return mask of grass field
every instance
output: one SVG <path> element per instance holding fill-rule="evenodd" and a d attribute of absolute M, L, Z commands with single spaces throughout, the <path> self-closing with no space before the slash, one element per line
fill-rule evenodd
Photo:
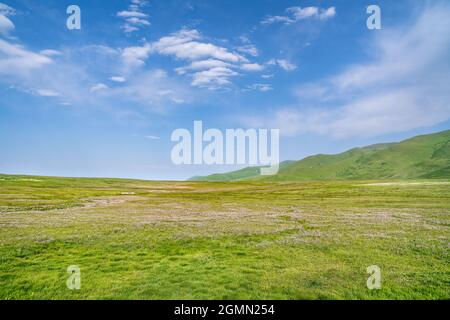
<path fill-rule="evenodd" d="M 222 183 L 194 182 L 153 182 L 126 180 L 53 178 L 0 175 L 0 299 L 450 299 L 450 181 L 381 181 L 270 183 L 254 182 Z M 378 264 L 382 273 L 382 289 L 368 290 L 366 267 Z M 81 269 L 81 290 L 68 290 L 66 286 L 68 265 L 78 265 Z"/>

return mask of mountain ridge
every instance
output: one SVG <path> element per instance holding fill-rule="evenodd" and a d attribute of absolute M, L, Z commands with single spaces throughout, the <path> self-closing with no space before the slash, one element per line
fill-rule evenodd
<path fill-rule="evenodd" d="M 354 180 L 387 179 L 443 179 L 450 178 L 450 129 L 440 132 L 417 136 L 398 142 L 380 143 L 362 147 L 357 147 L 338 154 L 319 154 L 306 157 L 300 160 L 291 160 L 280 163 L 280 169 L 277 175 L 271 176 L 260 176 L 259 171 L 260 167 L 247 167 L 239 170 L 221 174 L 216 174 L 200 177 L 192 177 L 189 181 L 239 181 L 246 180 L 269 181 L 297 181 L 320 180 Z"/>

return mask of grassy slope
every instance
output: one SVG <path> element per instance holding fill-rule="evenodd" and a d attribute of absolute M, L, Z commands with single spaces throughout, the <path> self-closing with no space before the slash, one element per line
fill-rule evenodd
<path fill-rule="evenodd" d="M 450 185 L 446 182 L 426 182 L 381 184 L 349 181 L 294 183 L 239 182 L 235 183 L 175 182 L 158 182 L 106 179 L 80 179 L 7 176 L 0 177 L 0 299 L 214 299 L 325 299 L 390 299 L 448 299 L 450 278 L 448 263 L 450 224 Z M 366 287 L 366 266 L 379 265 L 382 271 L 382 289 L 369 291 Z M 67 268 L 70 264 L 81 267 L 81 291 L 71 291 L 66 288 Z"/>
<path fill-rule="evenodd" d="M 258 168 L 247 168 L 242 170 L 221 175 L 214 175 L 201 178 L 206 181 L 233 181 L 245 179 L 262 179 L 266 181 L 287 181 L 353 179 L 401 179 L 424 178 L 435 178 L 446 179 L 450 178 L 450 130 L 434 134 L 419 136 L 397 143 L 375 145 L 362 148 L 356 148 L 337 155 L 318 155 L 309 157 L 299 161 L 289 162 L 281 167 L 277 176 L 265 177 L 258 176 Z"/>
<path fill-rule="evenodd" d="M 192 177 L 189 181 L 204 181 L 219 182 L 234 181 L 238 181 L 250 179 L 257 177 L 260 173 L 260 167 L 248 167 L 239 170 L 223 174 L 215 174 L 203 177 L 199 176 Z M 280 164 L 280 168 L 283 168 L 294 162 L 292 161 L 285 161 Z"/>

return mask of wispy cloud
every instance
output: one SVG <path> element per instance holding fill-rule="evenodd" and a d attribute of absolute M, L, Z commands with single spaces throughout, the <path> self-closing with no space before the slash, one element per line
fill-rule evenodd
<path fill-rule="evenodd" d="M 238 75 L 238 73 L 229 68 L 220 67 L 216 67 L 207 70 L 201 71 L 194 73 L 193 78 L 192 85 L 200 87 L 207 87 L 212 89 L 224 86 L 231 84 L 229 78 Z"/>
<path fill-rule="evenodd" d="M 172 56 L 180 60 L 185 60 L 192 61 L 190 65 L 176 69 L 180 73 L 186 73 L 189 71 L 194 71 L 191 84 L 194 86 L 205 87 L 212 89 L 230 85 L 231 83 L 230 78 L 239 74 L 231 68 L 232 66 L 241 62 L 247 62 L 247 59 L 243 56 L 226 48 L 204 41 L 200 33 L 196 30 L 183 29 L 175 33 L 160 39 L 152 45 L 153 50 L 159 54 L 164 55 Z"/>
<path fill-rule="evenodd" d="M 294 64 L 285 59 L 272 59 L 267 62 L 268 65 L 274 65 L 278 66 L 284 70 L 287 71 L 293 71 L 297 69 L 297 66 Z"/>
<path fill-rule="evenodd" d="M 182 67 L 177 68 L 175 69 L 178 74 L 185 74 L 190 71 L 195 71 L 209 69 L 220 67 L 222 67 L 226 68 L 231 67 L 230 63 L 215 59 L 207 59 L 205 60 L 194 61 L 189 64 L 189 65 Z"/>
<path fill-rule="evenodd" d="M 16 10 L 13 8 L 3 3 L 0 3 L 0 14 L 7 15 L 12 15 L 16 14 Z"/>
<path fill-rule="evenodd" d="M 182 29 L 174 33 L 163 37 L 158 40 L 153 42 L 147 42 L 140 46 L 130 47 L 122 49 L 122 57 L 126 72 L 136 68 L 144 66 L 147 60 L 151 54 L 158 54 L 164 56 L 172 57 L 177 61 L 187 61 L 189 64 L 175 68 L 175 71 L 180 75 L 188 75 L 192 77 L 191 86 L 204 87 L 211 89 L 215 89 L 231 85 L 231 78 L 240 74 L 239 71 L 253 72 L 262 71 L 264 66 L 255 62 L 251 62 L 245 55 L 232 50 L 223 46 L 211 43 L 202 36 L 198 30 L 192 29 Z"/>
<path fill-rule="evenodd" d="M 336 11 L 335 7 L 330 7 L 326 9 L 311 6 L 309 7 L 290 7 L 285 10 L 285 15 L 268 16 L 260 22 L 261 24 L 266 25 L 277 23 L 282 23 L 286 25 L 289 25 L 305 19 L 311 19 L 326 20 L 335 16 L 336 15 Z"/>
<path fill-rule="evenodd" d="M 14 24 L 8 17 L 9 16 L 15 15 L 16 11 L 16 10 L 3 3 L 0 3 L 0 35 L 7 36 L 15 29 L 15 25 Z"/>
<path fill-rule="evenodd" d="M 94 85 L 90 88 L 90 92 L 93 93 L 109 89 L 109 88 L 106 84 L 102 83 L 98 83 Z"/>
<path fill-rule="evenodd" d="M 247 61 L 244 57 L 223 47 L 201 41 L 202 37 L 197 30 L 183 29 L 169 36 L 163 37 L 152 45 L 153 50 L 159 53 L 159 54 L 173 56 L 179 59 L 188 60 L 195 60 L 211 58 L 225 61 L 234 62 Z"/>
<path fill-rule="evenodd" d="M 31 51 L 26 49 L 22 46 L 18 44 L 14 44 L 0 39 L 0 74 L 15 76 L 23 75 L 32 71 L 40 68 L 51 63 L 52 63 L 52 59 L 44 55 L 37 53 Z"/>
<path fill-rule="evenodd" d="M 10 34 L 15 28 L 15 27 L 12 21 L 4 15 L 0 14 L 0 35 L 2 35 L 6 36 Z"/>
<path fill-rule="evenodd" d="M 140 30 L 140 28 L 152 25 L 148 19 L 148 14 L 142 12 L 143 7 L 145 7 L 148 3 L 148 1 L 142 0 L 131 0 L 131 4 L 129 6 L 127 10 L 119 11 L 116 15 L 121 18 L 126 22 L 121 26 L 125 33 L 131 33 Z"/>
<path fill-rule="evenodd" d="M 329 135 L 337 138 L 360 137 L 368 137 L 397 132 L 406 131 L 438 124 L 450 118 L 450 107 L 448 103 L 450 99 L 450 64 L 450 38 L 448 37 L 450 8 L 448 4 L 440 4 L 428 7 L 423 11 L 414 24 L 377 34 L 371 51 L 373 55 L 371 62 L 351 66 L 343 72 L 318 82 L 299 86 L 295 91 L 299 101 L 297 106 L 286 107 L 265 118 L 254 118 L 245 120 L 281 128 L 281 134 L 292 135 L 307 133 L 315 133 Z"/>
<path fill-rule="evenodd" d="M 121 74 L 120 61 L 124 62 L 123 51 L 103 46 L 89 46 L 71 49 L 67 48 L 63 55 L 55 54 L 56 50 L 43 50 L 38 53 L 31 51 L 23 46 L 0 39 L 0 82 L 6 84 L 11 88 L 28 94 L 45 98 L 55 98 L 61 105 L 80 106 L 106 106 L 112 108 L 124 109 L 128 105 L 139 107 L 143 110 L 154 110 L 158 112 L 171 106 L 190 102 L 194 95 L 187 90 L 188 86 L 168 76 L 165 71 L 157 69 L 140 69 L 132 71 L 129 78 Z M 105 65 L 111 75 L 103 79 L 100 75 L 105 73 Z M 116 85 L 109 87 L 105 80 L 113 81 Z M 79 68 L 80 65 L 89 66 L 88 68 Z M 139 53 L 134 59 L 140 58 Z M 44 83 L 46 88 L 41 88 Z M 57 56 L 58 60 L 52 58 Z"/>
<path fill-rule="evenodd" d="M 151 135 L 147 135 L 143 137 L 150 140 L 160 140 L 160 137 L 159 136 Z"/>
<path fill-rule="evenodd" d="M 137 46 L 127 47 L 122 50 L 121 56 L 124 63 L 125 69 L 126 72 L 145 65 L 145 61 L 149 56 L 151 52 L 152 46 L 148 43 L 146 43 L 142 46 Z"/>
<path fill-rule="evenodd" d="M 256 83 L 258 84 L 254 84 L 247 86 L 246 90 L 253 90 L 263 92 L 267 92 L 273 90 L 273 87 L 269 84 L 264 84 Z"/>
<path fill-rule="evenodd" d="M 126 79 L 124 77 L 120 76 L 111 76 L 113 77 L 108 78 L 112 81 L 120 83 L 126 82 Z"/>
<path fill-rule="evenodd" d="M 62 52 L 57 50 L 49 49 L 44 49 L 46 50 L 41 50 L 40 53 L 41 55 L 50 56 L 48 57 L 54 56 L 58 56 L 62 55 Z"/>
<path fill-rule="evenodd" d="M 256 63 L 246 63 L 241 65 L 241 69 L 247 71 L 260 71 L 264 70 L 264 66 L 260 64 Z"/>
<path fill-rule="evenodd" d="M 10 39 L 6 40 L 0 39 L 0 76 L 1 74 L 13 77 L 22 77 L 31 72 L 53 62 L 51 58 L 45 53 L 51 53 L 52 50 L 45 50 L 40 53 L 36 53 L 30 50 L 28 50 L 22 45 L 13 43 Z M 6 17 L 16 15 L 16 10 L 6 4 L 0 3 L 0 35 L 8 36 L 15 28 L 13 22 Z"/>
<path fill-rule="evenodd" d="M 36 89 L 35 92 L 37 95 L 45 97 L 56 97 L 60 96 L 60 93 L 57 92 L 52 90 L 44 89 Z"/>
<path fill-rule="evenodd" d="M 166 71 L 159 69 L 151 69 L 135 73 L 133 77 L 127 80 L 126 85 L 115 88 L 110 88 L 108 91 L 109 97 L 114 100 L 119 99 L 124 99 L 148 107 L 157 112 L 163 112 L 168 110 L 170 105 L 177 105 L 191 102 L 195 95 L 190 91 L 188 86 L 169 76 Z"/>
<path fill-rule="evenodd" d="M 251 44 L 247 44 L 247 45 L 240 46 L 236 48 L 237 51 L 242 53 L 247 54 L 251 56 L 256 57 L 259 55 L 259 51 L 255 45 Z"/>

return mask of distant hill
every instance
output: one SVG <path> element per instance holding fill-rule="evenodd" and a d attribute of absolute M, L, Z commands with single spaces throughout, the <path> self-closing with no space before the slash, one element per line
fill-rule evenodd
<path fill-rule="evenodd" d="M 450 178 L 450 129 L 439 133 L 417 136 L 401 142 L 393 143 L 378 144 L 360 148 L 355 148 L 336 155 L 326 155 L 322 154 L 308 157 L 298 161 L 287 161 L 280 164 L 280 170 L 276 176 L 260 176 L 258 167 L 250 167 L 223 174 L 218 174 L 202 177 L 194 177 L 189 180 L 198 181 L 231 181 L 248 180 L 281 181 L 322 180 L 379 179 L 446 179 Z"/>

